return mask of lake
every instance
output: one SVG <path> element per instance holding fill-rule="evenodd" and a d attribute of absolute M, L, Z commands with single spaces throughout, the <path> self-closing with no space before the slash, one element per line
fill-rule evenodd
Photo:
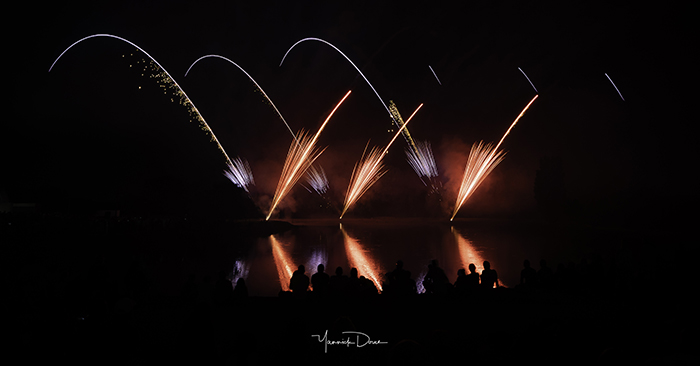
<path fill-rule="evenodd" d="M 421 290 L 420 282 L 425 275 L 431 260 L 435 259 L 453 283 L 459 269 L 474 263 L 480 273 L 483 268 L 483 263 L 486 259 L 498 273 L 501 286 L 512 287 L 518 284 L 524 260 L 529 259 L 535 269 L 540 269 L 539 262 L 544 258 L 553 270 L 559 262 L 579 262 L 593 252 L 607 249 L 593 235 L 561 229 L 537 221 L 481 219 L 463 219 L 452 222 L 434 219 L 387 219 L 341 220 L 292 220 L 295 227 L 284 232 L 262 237 L 249 237 L 242 247 L 247 247 L 246 251 L 238 251 L 230 261 L 230 277 L 234 283 L 239 276 L 245 278 L 251 296 L 277 296 L 280 289 L 287 290 L 291 276 L 300 264 L 304 266 L 309 277 L 317 271 L 318 264 L 324 264 L 327 273 L 333 275 L 339 265 L 345 275 L 349 274 L 351 268 L 357 268 L 360 275 L 372 280 L 380 291 L 383 274 L 393 270 L 397 260 L 402 260 Z"/>

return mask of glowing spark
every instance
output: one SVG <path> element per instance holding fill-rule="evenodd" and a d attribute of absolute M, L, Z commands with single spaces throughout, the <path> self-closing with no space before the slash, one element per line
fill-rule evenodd
<path fill-rule="evenodd" d="M 434 71 L 430 65 L 428 65 L 431 71 L 439 84 L 440 85 L 442 85 L 439 79 Z"/>
<path fill-rule="evenodd" d="M 457 202 L 454 208 L 450 221 L 452 221 L 463 204 L 467 200 L 490 173 L 504 158 L 505 153 L 497 150 L 511 130 L 538 96 L 537 94 L 521 112 L 509 128 L 495 147 L 490 144 L 484 145 L 482 141 L 473 145 L 469 155 L 462 181 L 457 198 Z"/>
<path fill-rule="evenodd" d="M 346 194 L 345 204 L 340 216 L 340 220 L 350 207 L 375 183 L 387 172 L 384 170 L 383 159 L 389 148 L 407 125 L 411 119 L 410 117 L 401 127 L 383 151 L 380 151 L 377 147 L 373 147 L 369 154 L 366 154 L 366 147 L 359 162 L 355 165 Z M 416 110 L 416 112 L 422 107 L 422 103 Z"/>
<path fill-rule="evenodd" d="M 620 96 L 623 101 L 625 101 L 619 90 L 616 86 L 612 80 L 608 75 L 606 72 L 605 75 L 609 80 L 616 90 Z"/>
<path fill-rule="evenodd" d="M 296 137 L 289 125 L 273 102 L 258 83 L 252 78 L 252 76 L 236 63 L 226 57 L 214 54 L 206 55 L 199 58 L 192 63 L 185 74 L 185 78 L 193 66 L 202 59 L 209 58 L 217 58 L 225 60 L 235 66 L 247 76 L 252 81 L 276 112 L 279 117 L 283 122 L 297 142 Z M 328 181 L 326 178 L 322 168 L 318 168 L 312 167 L 308 173 L 307 180 L 314 190 L 320 194 L 328 189 Z"/>
<path fill-rule="evenodd" d="M 303 175 L 323 151 L 316 148 L 315 145 L 318 138 L 328 122 L 335 112 L 350 94 L 349 90 L 346 94 L 331 112 L 317 132 L 312 138 L 305 134 L 300 133 L 301 137 L 291 144 L 290 148 L 276 191 L 271 208 L 266 218 L 268 220 L 279 203 Z"/>
<path fill-rule="evenodd" d="M 157 75 L 165 85 L 161 85 L 163 88 L 166 85 L 174 90 L 175 95 L 179 97 L 180 103 L 186 107 L 190 116 L 193 116 L 199 123 L 201 129 L 211 136 L 211 141 L 216 143 L 218 149 L 222 152 L 226 159 L 227 163 L 232 165 L 231 161 L 224 149 L 209 126 L 184 91 L 168 72 L 153 57 L 140 47 L 130 41 L 118 36 L 107 34 L 95 34 L 83 38 L 75 42 L 67 48 L 58 56 L 49 69 L 50 72 L 58 60 L 71 48 L 81 42 L 88 39 L 98 37 L 108 37 L 117 39 L 125 42 L 135 47 L 149 57 L 152 62 L 155 63 L 162 72 L 157 74 Z"/>
<path fill-rule="evenodd" d="M 526 78 L 536 92 L 537 94 L 538 92 L 534 85 L 529 78 L 525 73 L 519 66 L 518 68 L 521 72 Z"/>
<path fill-rule="evenodd" d="M 351 268 L 358 268 L 358 276 L 360 275 L 365 276 L 371 280 L 379 291 L 383 291 L 381 284 L 381 276 L 383 272 L 379 266 L 366 254 L 367 252 L 361 245 L 358 240 L 348 235 L 342 224 L 340 224 L 340 228 L 343 235 L 347 255 Z"/>
<path fill-rule="evenodd" d="M 242 159 L 239 157 L 234 159 L 232 163 L 227 163 L 228 169 L 224 171 L 224 175 L 232 182 L 237 186 L 244 189 L 246 192 L 250 192 L 248 187 L 255 184 L 253 177 L 252 172 L 247 161 Z"/>

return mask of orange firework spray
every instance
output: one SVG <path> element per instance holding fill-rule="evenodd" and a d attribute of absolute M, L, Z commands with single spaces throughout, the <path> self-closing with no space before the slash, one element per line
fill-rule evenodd
<path fill-rule="evenodd" d="M 505 155 L 504 151 L 498 151 L 498 149 L 511 130 L 538 96 L 537 94 L 520 113 L 495 147 L 490 144 L 483 145 L 483 141 L 473 144 L 465 169 L 465 171 L 451 219 L 452 221 L 463 204 L 472 194 L 496 166 L 504 159 Z"/>
<path fill-rule="evenodd" d="M 292 143 L 274 196 L 272 205 L 266 219 L 268 220 L 281 200 L 286 196 L 291 189 L 298 181 L 302 177 L 306 171 L 321 154 L 325 149 L 318 150 L 315 145 L 321 133 L 330 119 L 346 98 L 351 94 L 349 90 L 346 94 L 330 113 L 315 135 L 311 137 L 303 132 L 299 133 L 300 137 L 295 139 Z"/>
<path fill-rule="evenodd" d="M 366 147 L 360 161 L 355 165 L 347 192 L 343 211 L 341 213 L 340 220 L 348 209 L 375 183 L 386 173 L 382 161 L 389 148 L 417 112 L 423 105 L 422 103 L 401 127 L 383 151 L 380 151 L 377 147 L 373 147 L 368 155 L 366 155 Z"/>

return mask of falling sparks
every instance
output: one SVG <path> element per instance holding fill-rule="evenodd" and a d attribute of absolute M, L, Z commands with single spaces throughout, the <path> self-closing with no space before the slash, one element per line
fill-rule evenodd
<path fill-rule="evenodd" d="M 535 91 L 537 94 L 538 92 L 534 85 L 527 75 L 525 73 L 519 66 L 518 68 L 521 72 L 526 78 L 531 85 Z"/>
<path fill-rule="evenodd" d="M 244 189 L 246 192 L 250 193 L 249 187 L 255 184 L 253 177 L 252 172 L 247 161 L 237 156 L 231 163 L 227 163 L 228 169 L 224 171 L 224 175 L 232 182 L 237 186 Z"/>
<path fill-rule="evenodd" d="M 195 119 L 198 123 L 201 130 L 211 137 L 210 141 L 216 143 L 217 147 L 224 155 L 227 163 L 232 165 L 231 160 L 211 129 L 187 95 L 179 85 L 163 67 L 151 56 L 144 50 L 132 42 L 121 37 L 109 34 L 95 34 L 83 38 L 75 42 L 67 48 L 58 56 L 49 69 L 49 73 L 60 58 L 71 48 L 81 42 L 88 39 L 98 37 L 107 37 L 117 39 L 127 43 L 135 47 L 149 58 L 151 62 L 150 66 L 153 72 L 151 77 L 156 78 L 161 87 L 165 89 L 164 91 L 165 95 L 169 89 L 178 99 L 180 104 L 184 106 L 188 112 L 191 118 Z"/>
<path fill-rule="evenodd" d="M 462 181 L 458 194 L 456 203 L 450 221 L 452 221 L 463 204 L 474 192 L 490 173 L 504 158 L 505 153 L 498 150 L 505 138 L 534 101 L 538 98 L 537 94 L 520 113 L 503 136 L 497 145 L 488 144 L 484 145 L 482 141 L 473 145 L 469 155 Z"/>
<path fill-rule="evenodd" d="M 304 133 L 300 133 L 298 138 L 291 144 L 289 152 L 283 168 L 282 174 L 275 193 L 271 207 L 266 219 L 268 221 L 276 207 L 303 175 L 323 151 L 316 148 L 316 143 L 318 138 L 328 122 L 335 112 L 350 94 L 349 90 L 328 116 L 316 134 L 312 137 Z"/>
<path fill-rule="evenodd" d="M 354 167 L 346 195 L 344 207 L 339 218 L 341 219 L 350 207 L 375 183 L 387 172 L 384 170 L 383 159 L 389 148 L 407 125 L 411 119 L 410 117 L 400 128 L 383 151 L 374 146 L 367 155 L 367 147 L 366 147 L 360 160 Z M 411 117 L 424 105 L 422 103 L 416 110 Z"/>
<path fill-rule="evenodd" d="M 612 80 L 608 75 L 606 72 L 605 75 L 614 87 L 623 101 L 625 101 L 624 97 L 621 94 L 619 90 L 616 86 L 614 82 Z"/>

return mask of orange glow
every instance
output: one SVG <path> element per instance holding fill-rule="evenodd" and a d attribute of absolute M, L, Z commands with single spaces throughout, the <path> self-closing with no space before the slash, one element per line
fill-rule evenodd
<path fill-rule="evenodd" d="M 276 239 L 274 235 L 269 236 L 273 257 L 276 266 L 281 287 L 283 291 L 290 291 L 289 284 L 294 271 L 294 268 L 291 260 L 283 248 L 280 242 Z"/>
<path fill-rule="evenodd" d="M 375 285 L 379 292 L 383 291 L 381 284 L 381 279 L 383 272 L 379 266 L 367 255 L 367 251 L 362 247 L 358 240 L 350 237 L 341 224 L 340 227 L 343 236 L 347 255 L 351 268 L 357 268 L 358 272 L 358 276 L 364 276 L 372 281 Z"/>
<path fill-rule="evenodd" d="M 458 247 L 458 249 L 462 264 L 462 268 L 469 274 L 469 265 L 473 263 L 476 268 L 476 270 L 480 275 L 483 270 L 483 264 L 484 260 L 477 249 L 476 250 L 470 240 L 460 234 L 458 230 L 451 226 L 451 231 L 453 234 Z M 505 287 L 499 277 L 498 282 L 499 286 Z"/>
<path fill-rule="evenodd" d="M 305 173 L 306 171 L 321 154 L 325 149 L 319 150 L 315 146 L 319 136 L 332 116 L 349 95 L 352 91 L 348 91 L 346 94 L 330 113 L 316 134 L 311 138 L 307 135 L 301 132 L 299 138 L 292 142 L 273 200 L 270 210 L 266 218 L 268 220 L 281 200 L 286 196 L 291 189 Z"/>

